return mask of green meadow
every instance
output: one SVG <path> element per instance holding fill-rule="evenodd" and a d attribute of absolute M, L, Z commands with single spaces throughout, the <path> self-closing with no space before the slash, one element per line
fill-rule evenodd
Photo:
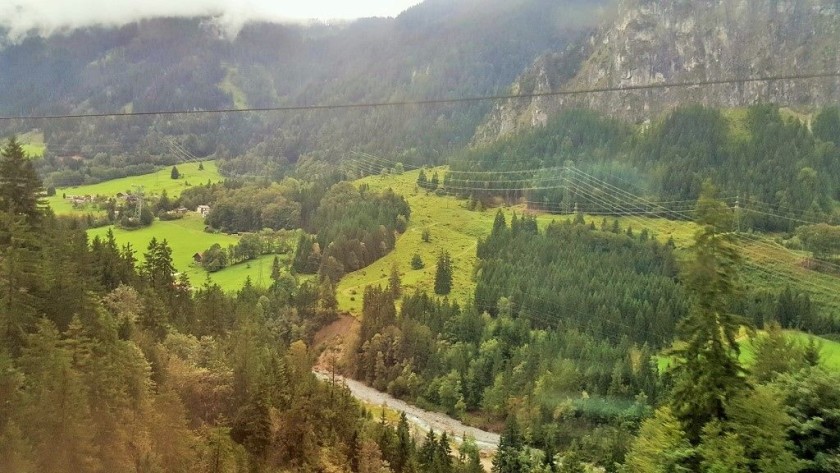
<path fill-rule="evenodd" d="M 398 175 L 374 175 L 358 180 L 356 184 L 367 184 L 371 190 L 380 191 L 390 188 L 407 199 L 412 208 L 412 215 L 406 232 L 399 237 L 394 250 L 368 267 L 346 275 L 337 286 L 337 296 L 340 309 L 356 314 L 360 314 L 364 288 L 369 285 L 387 285 L 392 264 L 396 264 L 400 274 L 404 293 L 420 290 L 432 293 L 437 255 L 444 250 L 449 251 L 453 259 L 453 293 L 448 297 L 463 303 L 471 298 L 475 288 L 473 273 L 477 259 L 475 253 L 477 241 L 489 235 L 496 210 L 470 211 L 465 208 L 465 201 L 449 196 L 440 196 L 417 187 L 415 182 L 420 171 L 411 171 Z M 745 263 L 742 274 L 744 284 L 751 288 L 757 286 L 781 290 L 787 285 L 809 291 L 815 301 L 826 307 L 828 313 L 838 313 L 840 306 L 834 294 L 840 293 L 840 279 L 806 269 L 801 263 L 807 255 L 777 246 L 769 236 L 752 235 L 739 241 Z M 661 242 L 673 240 L 680 258 L 685 257 L 698 227 L 693 222 L 641 217 L 618 217 L 622 230 L 631 227 L 636 234 L 645 228 Z M 840 370 L 840 343 L 817 337 L 821 344 L 824 365 L 831 370 Z M 746 337 L 742 343 L 742 360 L 749 365 L 753 357 L 751 340 Z M 552 220 L 562 220 L 570 217 L 555 215 L 538 215 L 538 222 L 542 228 Z M 415 253 L 419 254 L 426 266 L 418 271 L 410 268 L 410 260 Z M 520 214 L 527 211 L 521 206 L 503 208 L 508 223 L 513 212 Z M 795 331 L 785 331 L 790 336 L 806 344 L 810 335 Z M 585 215 L 585 221 L 600 227 L 605 217 Z M 421 237 L 423 229 L 428 229 L 431 236 L 430 243 L 423 242 Z M 667 366 L 668 358 L 663 356 L 659 358 L 660 369 Z M 441 176 L 446 169 L 438 168 L 426 173 L 438 172 Z M 607 224 L 612 225 L 613 217 L 607 217 Z"/>
<path fill-rule="evenodd" d="M 367 267 L 344 276 L 337 287 L 337 297 L 340 309 L 356 314 L 361 312 L 363 291 L 367 285 L 387 285 L 392 265 L 397 264 L 404 293 L 411 293 L 419 289 L 432 295 L 437 257 L 443 251 L 449 251 L 453 265 L 453 291 L 448 297 L 461 303 L 471 300 L 475 287 L 473 272 L 477 261 L 476 250 L 478 240 L 489 235 L 497 209 L 471 211 L 465 208 L 466 201 L 444 195 L 440 196 L 416 186 L 419 169 L 398 175 L 374 175 L 356 181 L 356 185 L 367 184 L 372 191 L 381 191 L 391 188 L 396 193 L 404 196 L 410 205 L 412 212 L 406 232 L 400 235 L 392 252 Z M 423 269 L 413 270 L 409 264 L 415 253 L 420 255 L 425 265 Z M 513 212 L 522 213 L 524 208 L 503 208 L 509 223 Z M 426 171 L 428 176 L 437 171 L 441 176 L 447 169 L 442 167 Z M 423 229 L 429 231 L 431 240 L 427 243 L 422 240 Z M 543 225 L 556 217 L 542 215 L 539 219 Z"/>
<path fill-rule="evenodd" d="M 784 331 L 786 336 L 802 346 L 806 346 L 811 339 L 815 339 L 817 343 L 821 348 L 821 362 L 824 367 L 830 370 L 835 371 L 840 370 L 840 342 L 835 341 L 807 334 L 799 331 L 789 330 Z M 741 353 L 741 360 L 748 366 L 752 363 L 755 357 L 754 348 L 754 342 L 755 338 L 749 338 L 740 343 Z M 758 333 L 756 337 L 766 336 L 763 333 Z"/>
<path fill-rule="evenodd" d="M 408 228 L 397 240 L 394 250 L 384 257 L 367 267 L 344 276 L 337 287 L 337 298 L 341 309 L 356 314 L 360 313 L 364 288 L 370 285 L 387 285 L 392 265 L 396 264 L 400 274 L 403 291 L 409 293 L 419 289 L 432 294 L 437 256 L 443 251 L 448 251 L 452 257 L 453 267 L 453 291 L 449 297 L 463 302 L 472 296 L 475 286 L 471 275 L 476 261 L 475 252 L 478 238 L 488 234 L 494 218 L 494 212 L 471 212 L 461 207 L 462 202 L 448 196 L 438 196 L 415 186 L 419 170 L 400 175 L 382 176 L 370 176 L 360 180 L 356 184 L 367 184 L 371 190 L 380 191 L 390 188 L 405 197 L 412 209 Z M 422 269 L 412 270 L 409 263 L 415 253 L 420 255 L 425 265 Z M 424 229 L 430 232 L 430 241 L 426 244 L 421 237 Z"/>
<path fill-rule="evenodd" d="M 340 309 L 359 314 L 365 286 L 386 284 L 392 265 L 396 264 L 400 273 L 404 292 L 419 290 L 432 293 L 437 255 L 447 250 L 453 258 L 453 291 L 449 297 L 462 303 L 471 299 L 475 286 L 473 276 L 476 260 L 475 251 L 478 240 L 489 234 L 497 210 L 471 211 L 465 208 L 466 201 L 424 190 L 415 186 L 419 171 L 415 170 L 398 175 L 374 175 L 356 181 L 356 185 L 367 184 L 374 192 L 390 188 L 407 199 L 412 209 L 412 215 L 406 232 L 399 237 L 393 251 L 370 266 L 346 275 L 339 283 L 337 293 Z M 777 246 L 769 237 L 755 235 L 743 240 L 740 245 L 746 262 L 743 273 L 744 283 L 750 287 L 765 287 L 780 291 L 787 285 L 809 291 L 816 302 L 828 308 L 830 313 L 840 313 L 840 303 L 836 296 L 840 289 L 840 281 L 837 277 L 808 270 L 801 263 L 807 255 Z M 226 246 L 238 242 L 238 237 L 204 232 L 202 219 L 195 214 L 181 220 L 166 222 L 156 221 L 151 227 L 132 231 L 113 229 L 120 243 L 131 243 L 140 254 L 153 236 L 167 239 L 172 246 L 177 269 L 187 273 L 195 285 L 204 280 L 206 272 L 192 264 L 192 255 L 216 243 Z M 174 198 L 189 186 L 222 180 L 214 162 L 206 161 L 202 171 L 198 171 L 198 163 L 186 163 L 178 166 L 183 178 L 172 181 L 169 166 L 149 175 L 123 178 L 92 185 L 58 189 L 57 194 L 48 200 L 56 214 L 87 213 L 86 209 L 75 209 L 61 195 L 115 195 L 141 185 L 149 196 L 165 191 Z M 618 218 L 621 228 L 632 227 L 634 233 L 646 228 L 661 241 L 673 240 L 680 256 L 691 245 L 696 226 L 691 222 L 652 218 L 627 216 Z M 229 268 L 212 275 L 211 279 L 228 289 L 236 289 L 249 275 L 255 284 L 266 279 L 265 261 L 261 259 Z M 414 271 L 408 263 L 416 252 L 426 264 L 424 268 Z M 538 215 L 540 226 L 568 216 Z M 527 211 L 521 206 L 503 208 L 509 222 L 512 212 L 522 213 Z M 585 220 L 601 227 L 604 218 L 600 216 L 585 216 Z M 421 236 L 424 229 L 430 232 L 430 242 L 423 242 Z M 107 229 L 90 230 L 90 235 L 104 235 Z M 429 170 L 443 175 L 446 167 Z M 611 225 L 614 217 L 607 217 L 607 223 Z"/>
<path fill-rule="evenodd" d="M 217 243 L 224 247 L 238 243 L 239 237 L 220 233 L 209 233 L 204 231 L 203 217 L 194 213 L 190 213 L 182 219 L 170 221 L 155 221 L 151 226 L 135 230 L 126 230 L 115 227 L 104 227 L 88 230 L 90 240 L 97 236 L 104 239 L 108 230 L 112 230 L 119 245 L 130 244 L 136 252 L 136 257 L 141 261 L 151 239 L 166 240 L 172 250 L 174 265 L 177 271 L 186 273 L 194 287 L 200 286 L 208 278 L 228 292 L 239 289 L 249 276 L 255 285 L 267 286 L 270 281 L 270 275 L 274 255 L 265 255 L 255 260 L 231 266 L 215 273 L 208 273 L 199 265 L 193 262 L 193 254 L 202 252 Z M 279 255 L 283 262 L 287 263 L 289 255 Z"/>
<path fill-rule="evenodd" d="M 17 136 L 18 141 L 21 143 L 24 153 L 31 158 L 42 158 L 46 150 L 46 146 L 43 132 L 34 130 Z"/>
<path fill-rule="evenodd" d="M 151 226 L 134 230 L 126 230 L 112 226 L 88 229 L 88 236 L 91 240 L 97 236 L 104 239 L 109 230 L 113 231 L 118 245 L 130 244 L 140 261 L 152 238 L 165 239 L 172 249 L 173 261 L 176 270 L 186 274 L 194 287 L 201 286 L 208 279 L 228 292 L 240 289 L 248 277 L 256 286 L 269 286 L 271 269 L 275 255 L 264 255 L 254 260 L 231 266 L 214 273 L 208 273 L 198 264 L 193 262 L 193 255 L 204 251 L 217 242 L 223 247 L 237 244 L 240 236 L 206 232 L 203 217 L 194 212 L 190 212 L 182 219 L 170 221 L 155 220 Z M 98 213 L 95 209 L 75 209 L 62 195 L 99 195 L 110 196 L 135 190 L 135 186 L 142 186 L 146 195 L 159 195 L 165 190 L 170 197 L 177 198 L 183 190 L 193 185 L 201 185 L 210 182 L 218 182 L 223 179 L 213 161 L 204 161 L 202 170 L 198 169 L 199 163 L 185 163 L 177 165 L 181 178 L 174 180 L 170 177 L 172 167 L 165 167 L 152 174 L 122 178 L 96 184 L 57 189 L 56 195 L 46 199 L 54 212 L 59 215 Z M 292 255 L 277 255 L 282 265 L 288 268 Z M 293 246 L 297 239 L 289 242 Z"/>
<path fill-rule="evenodd" d="M 56 189 L 56 195 L 48 198 L 48 202 L 56 214 L 88 213 L 87 209 L 75 209 L 63 196 L 77 196 L 92 195 L 114 196 L 119 193 L 134 192 L 137 186 L 142 187 L 146 195 L 159 195 L 165 190 L 170 198 L 177 198 L 183 190 L 192 186 L 221 181 L 223 177 L 219 174 L 215 161 L 207 161 L 203 163 L 204 170 L 198 170 L 199 162 L 184 163 L 177 165 L 181 177 L 175 180 L 171 179 L 171 167 L 166 167 L 150 174 L 121 178 L 90 185 L 61 188 Z"/>
<path fill-rule="evenodd" d="M 833 371 L 840 371 L 840 342 L 835 341 L 794 330 L 784 330 L 785 335 L 803 347 L 807 345 L 810 339 L 814 339 L 820 347 L 821 363 L 824 368 Z M 764 332 L 760 331 L 751 336 L 745 332 L 739 337 L 740 357 L 740 361 L 747 367 L 751 366 L 755 359 L 754 344 L 756 338 L 766 336 Z M 671 358 L 666 355 L 658 355 L 656 359 L 659 370 L 663 371 L 667 369 L 671 362 Z"/>
<path fill-rule="evenodd" d="M 249 276 L 254 284 L 268 285 L 274 255 L 266 255 L 252 261 L 232 266 L 211 274 L 193 262 L 193 254 L 202 252 L 217 242 L 223 247 L 236 244 L 239 240 L 238 236 L 205 232 L 203 217 L 191 211 L 183 219 L 171 221 L 155 220 L 151 226 L 134 230 L 125 230 L 113 226 L 90 229 L 88 233 L 90 240 L 97 236 L 104 238 L 109 229 L 113 231 L 119 245 L 130 244 L 136 252 L 137 258 L 141 259 L 152 238 L 166 239 L 172 249 L 174 265 L 178 271 L 186 274 L 194 286 L 199 286 L 208 278 L 228 291 L 237 290 Z M 97 213 L 95 209 L 76 209 L 61 195 L 96 195 L 113 196 L 135 190 L 137 186 L 141 186 L 146 195 L 160 195 L 164 190 L 171 198 L 176 198 L 189 186 L 221 181 L 221 177 L 214 161 L 205 161 L 202 170 L 198 169 L 199 163 L 185 163 L 177 165 L 181 178 L 174 180 L 170 177 L 172 167 L 165 167 L 154 173 L 117 179 L 96 184 L 56 189 L 56 195 L 47 199 L 50 206 L 57 215 Z"/>
<path fill-rule="evenodd" d="M 338 286 L 338 299 L 341 309 L 356 313 L 361 310 L 361 295 L 367 285 L 386 285 L 392 264 L 398 265 L 404 291 L 424 290 L 432 293 L 437 255 L 445 249 L 452 255 L 454 264 L 452 300 L 465 301 L 471 297 L 474 289 L 473 273 L 476 261 L 475 252 L 477 241 L 489 234 L 497 210 L 471 211 L 465 208 L 466 202 L 450 196 L 436 195 L 416 186 L 418 170 L 396 175 L 375 175 L 360 179 L 355 183 L 368 185 L 371 190 L 380 191 L 390 188 L 405 197 L 411 206 L 412 213 L 407 231 L 398 238 L 395 249 L 386 256 L 368 267 L 346 275 Z M 760 287 L 780 291 L 789 286 L 811 293 L 812 299 L 825 308 L 828 314 L 840 314 L 840 300 L 836 296 L 840 291 L 840 278 L 807 269 L 802 263 L 807 256 L 804 252 L 793 251 L 776 244 L 770 236 L 756 234 L 739 237 L 738 242 L 745 262 L 742 273 L 744 285 L 751 288 Z M 697 227 L 694 222 L 632 216 L 618 217 L 621 229 L 632 228 L 636 234 L 644 228 L 660 241 L 674 240 L 678 258 L 687 256 L 687 250 L 692 244 Z M 420 255 L 426 265 L 422 270 L 412 270 L 409 264 L 415 252 Z M 571 217 L 559 215 L 537 215 L 541 227 L 553 220 L 563 220 Z M 509 222 L 513 211 L 521 214 L 526 211 L 522 205 L 503 208 Z M 604 223 L 605 217 L 587 215 L 583 218 L 599 227 Z M 425 244 L 420 237 L 425 228 L 431 233 L 431 241 Z M 427 176 L 436 171 L 442 176 L 446 168 L 427 170 Z M 606 217 L 607 224 L 611 225 L 615 217 Z"/>

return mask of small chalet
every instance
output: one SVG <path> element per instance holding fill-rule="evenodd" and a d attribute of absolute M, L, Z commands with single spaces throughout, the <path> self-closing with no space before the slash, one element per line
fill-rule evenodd
<path fill-rule="evenodd" d="M 210 207 L 206 205 L 199 205 L 195 211 L 205 217 L 208 215 L 210 211 Z"/>

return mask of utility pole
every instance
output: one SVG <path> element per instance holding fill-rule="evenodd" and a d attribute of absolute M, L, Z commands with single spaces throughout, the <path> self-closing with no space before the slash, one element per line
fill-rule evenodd
<path fill-rule="evenodd" d="M 740 234 L 740 214 L 739 197 L 736 197 L 736 200 L 734 208 L 736 223 L 736 232 Z"/>

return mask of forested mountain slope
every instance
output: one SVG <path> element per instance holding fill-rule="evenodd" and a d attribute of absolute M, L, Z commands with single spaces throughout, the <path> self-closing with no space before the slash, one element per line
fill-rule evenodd
<path fill-rule="evenodd" d="M 0 50 L 0 115 L 78 114 L 128 111 L 193 110 L 377 102 L 485 95 L 501 91 L 542 52 L 560 49 L 594 31 L 607 0 L 430 1 L 409 9 L 397 18 L 369 18 L 345 24 L 280 25 L 267 23 L 247 25 L 232 39 L 211 18 L 147 20 L 116 29 L 92 28 L 44 38 L 31 36 L 19 44 L 8 44 Z M 44 128 L 50 170 L 88 166 L 117 167 L 143 159 L 166 161 L 187 156 L 238 156 L 248 153 L 250 157 L 227 169 L 247 173 L 266 160 L 295 162 L 305 152 L 337 160 L 349 149 L 390 152 L 414 149 L 413 154 L 435 155 L 468 142 L 477 124 L 489 109 L 486 102 L 467 106 L 363 109 L 324 113 L 289 113 L 70 120 L 5 124 L 5 134 Z M 82 171 L 62 177 L 62 185 L 97 173 Z M 57 157 L 76 156 L 86 158 L 79 163 L 65 163 Z M 173 141 L 182 149 L 173 151 Z"/>
<path fill-rule="evenodd" d="M 840 52 L 836 46 L 840 37 L 840 10 L 834 0 L 723 0 L 687 1 L 623 0 L 614 21 L 603 25 L 597 34 L 575 48 L 556 51 L 542 56 L 514 82 L 511 92 L 524 94 L 662 83 L 691 82 L 735 78 L 775 76 L 838 71 Z M 613 116 L 643 121 L 683 104 L 695 103 L 718 108 L 738 107 L 763 102 L 802 107 L 824 106 L 840 101 L 840 78 L 794 81 L 755 82 L 698 87 L 672 88 L 624 92 L 609 92 L 559 97 L 539 97 L 528 100 L 513 100 L 497 104 L 474 138 L 476 143 L 488 142 L 530 126 L 543 125 L 549 117 L 562 108 L 583 107 L 608 112 Z"/>

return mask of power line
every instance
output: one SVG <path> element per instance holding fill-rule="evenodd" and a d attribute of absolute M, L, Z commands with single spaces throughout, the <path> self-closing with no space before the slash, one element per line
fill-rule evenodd
<path fill-rule="evenodd" d="M 692 220 L 693 209 L 676 209 L 663 206 L 666 202 L 656 202 L 640 197 L 575 168 L 569 168 L 570 173 L 559 177 L 558 188 L 570 188 L 600 209 L 594 212 L 587 210 L 582 212 L 589 216 L 602 215 L 618 216 L 643 228 L 649 228 L 655 232 L 663 231 L 659 221 L 641 218 L 645 216 L 669 216 L 678 220 Z M 790 258 L 799 259 L 801 256 L 777 243 L 772 243 L 753 235 L 738 233 L 733 233 L 741 250 L 757 261 L 766 260 L 788 267 L 796 265 Z M 836 288 L 824 285 L 828 281 L 813 281 L 799 278 L 794 274 L 771 266 L 767 267 L 745 258 L 745 264 L 766 277 L 787 285 L 793 285 L 818 293 L 834 301 L 840 301 L 836 294 Z M 383 164 L 357 160 L 348 164 L 355 165 L 373 174 L 384 168 Z M 545 203 L 525 201 L 529 204 L 546 205 Z M 557 207 L 557 203 L 548 203 L 548 207 Z M 500 189 L 483 189 L 492 191 Z M 379 161 L 387 161 L 381 157 Z M 643 206 L 646 210 L 640 211 Z M 787 259 L 781 255 L 787 255 Z"/>
<path fill-rule="evenodd" d="M 333 104 L 309 105 L 296 105 L 272 107 L 258 107 L 190 110 L 186 109 L 130 112 L 117 112 L 16 116 L 0 116 L 0 121 L 21 120 L 38 120 L 156 116 L 251 113 L 302 111 L 315 111 L 412 106 L 426 106 L 495 101 L 582 95 L 598 93 L 638 91 L 673 88 L 694 88 L 718 85 L 728 85 L 752 83 L 832 78 L 840 78 L 840 71 L 768 76 L 759 76 L 744 78 L 732 78 L 678 82 L 666 82 L 650 84 L 596 87 L 583 89 L 521 94 L 505 94 L 437 99 Z"/>

